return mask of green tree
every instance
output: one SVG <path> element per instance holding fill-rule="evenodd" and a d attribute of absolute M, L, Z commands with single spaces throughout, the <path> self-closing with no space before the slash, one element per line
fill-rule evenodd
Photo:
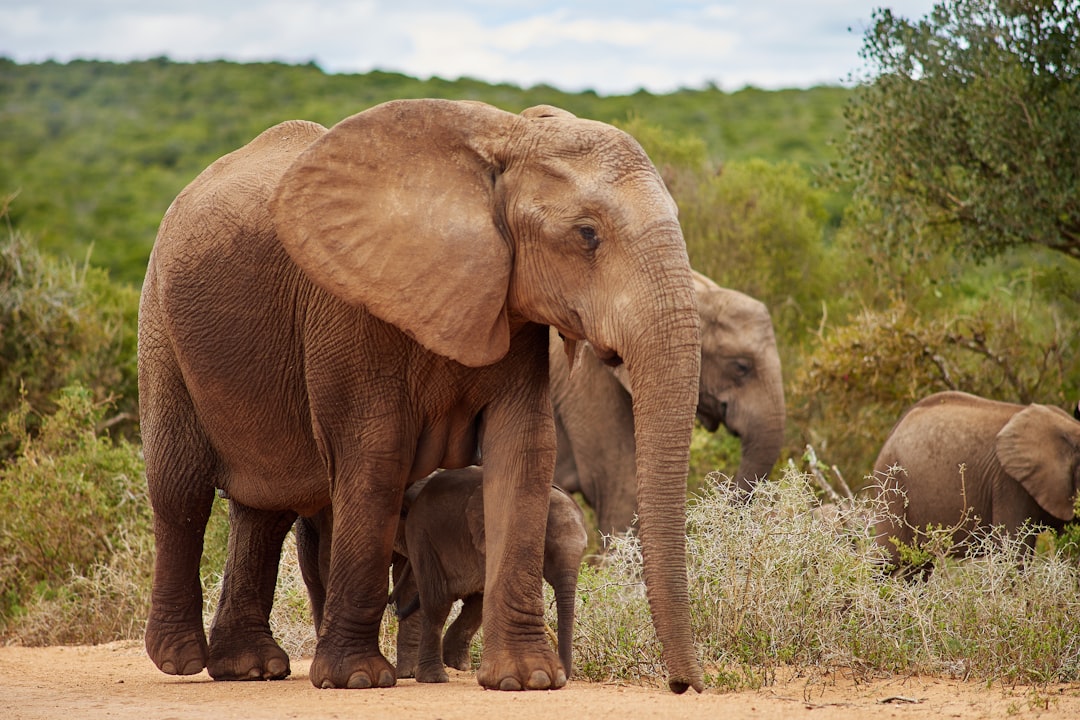
<path fill-rule="evenodd" d="M 981 258 L 1018 245 L 1041 245 L 1080 259 L 1080 3 L 1076 0 L 944 0 L 924 19 L 910 22 L 886 9 L 877 10 L 861 51 L 870 75 L 854 92 L 847 107 L 846 169 L 860 207 L 869 210 L 861 219 L 884 251 L 920 241 L 952 247 Z"/>

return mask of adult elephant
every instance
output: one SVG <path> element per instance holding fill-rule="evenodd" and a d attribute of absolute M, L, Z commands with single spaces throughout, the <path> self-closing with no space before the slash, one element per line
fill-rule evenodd
<path fill-rule="evenodd" d="M 699 335 L 691 275 L 674 203 L 642 148 L 622 131 L 545 106 L 514 115 L 473 101 L 409 100 L 386 103 L 345 119 L 330 130 L 301 120 L 281 123 L 210 166 L 179 195 L 164 216 L 150 260 L 141 298 L 138 348 L 143 440 L 156 543 L 152 601 L 145 637 L 148 655 L 167 674 L 194 674 L 205 666 L 216 679 L 279 678 L 289 674 L 289 658 L 271 637 L 268 621 L 281 543 L 297 515 L 308 516 L 333 503 L 334 527 L 324 617 L 309 677 L 316 687 L 393 686 L 394 669 L 378 650 L 378 629 L 386 603 L 387 575 L 404 488 L 439 467 L 464 467 L 482 455 L 485 471 L 486 583 L 481 686 L 505 689 L 560 687 L 566 675 L 545 637 L 541 589 L 544 529 L 556 444 L 548 388 L 548 326 L 574 341 L 586 341 L 609 363 L 624 361 L 634 384 L 645 583 L 672 690 L 702 689 L 703 681 L 691 635 L 685 566 L 684 487 L 698 376 Z M 217 489 L 230 497 L 230 537 L 221 597 L 207 642 L 203 627 L 199 565 L 205 524 Z"/>
<path fill-rule="evenodd" d="M 697 419 L 712 433 L 723 425 L 741 440 L 742 455 L 734 480 L 742 490 L 750 490 L 758 479 L 766 476 L 775 463 L 782 447 L 786 416 L 781 367 L 769 311 L 763 303 L 739 292 L 721 287 L 705 276 L 694 272 L 694 285 L 701 326 L 701 359 Z M 571 373 L 562 342 L 553 331 L 551 353 L 552 396 L 559 442 L 555 483 L 571 492 L 579 492 L 596 513 L 598 531 L 605 534 L 623 533 L 630 527 L 638 510 L 635 491 L 635 433 L 632 385 L 620 369 L 613 373 L 595 356 L 583 355 Z"/>
<path fill-rule="evenodd" d="M 942 392 L 926 397 L 908 409 L 891 431 L 874 465 L 878 497 L 886 502 L 889 512 L 876 527 L 878 542 L 899 562 L 894 538 L 910 546 L 928 525 L 958 528 L 956 549 L 959 554 L 971 531 L 999 524 L 1011 533 L 1028 520 L 1059 529 L 1074 517 L 1073 501 L 1080 482 L 1080 421 L 1058 408 L 1040 404 L 1021 405 L 990 400 L 960 392 Z"/>

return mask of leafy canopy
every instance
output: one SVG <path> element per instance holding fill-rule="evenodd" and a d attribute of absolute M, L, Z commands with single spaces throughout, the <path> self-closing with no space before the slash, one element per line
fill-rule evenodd
<path fill-rule="evenodd" d="M 1080 259 L 1080 0 L 944 0 L 925 18 L 912 22 L 882 8 L 874 13 L 874 26 L 866 33 L 862 55 L 869 65 L 870 80 L 857 88 L 847 109 L 848 145 L 845 154 L 856 197 L 873 209 L 868 219 L 885 251 L 921 238 L 982 257 L 1019 245 L 1041 245 Z"/>

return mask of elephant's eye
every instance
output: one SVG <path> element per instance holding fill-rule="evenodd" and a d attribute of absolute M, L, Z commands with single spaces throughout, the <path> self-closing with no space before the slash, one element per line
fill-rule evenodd
<path fill-rule="evenodd" d="M 753 366 L 751 362 L 744 358 L 734 358 L 731 363 L 731 371 L 733 376 L 737 378 L 744 378 L 752 372 Z"/>
<path fill-rule="evenodd" d="M 586 225 L 583 225 L 578 228 L 579 233 L 589 251 L 594 251 L 599 246 L 600 240 L 594 227 Z"/>

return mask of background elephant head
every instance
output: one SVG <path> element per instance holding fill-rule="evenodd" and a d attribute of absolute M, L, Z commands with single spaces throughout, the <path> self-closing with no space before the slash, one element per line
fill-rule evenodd
<path fill-rule="evenodd" d="M 898 560 L 893 538 L 910 545 L 927 525 L 958 528 L 956 554 L 964 552 L 964 541 L 974 529 L 999 525 L 1012 532 L 1028 520 L 1059 529 L 1074 517 L 1073 503 L 1080 484 L 1080 422 L 1059 408 L 1039 404 L 1023 405 L 993 401 L 957 391 L 933 394 L 912 406 L 893 428 L 875 462 L 874 473 L 881 481 L 876 491 L 891 511 L 878 525 L 878 541 Z"/>
<path fill-rule="evenodd" d="M 693 274 L 701 328 L 701 372 L 696 416 L 704 428 L 714 432 L 722 425 L 739 438 L 742 446 L 741 463 L 733 478 L 741 488 L 749 490 L 758 479 L 766 476 L 779 457 L 783 441 L 786 414 L 780 362 L 769 311 L 764 304 L 744 294 L 720 287 L 699 272 Z M 635 512 L 632 382 L 621 368 L 610 370 L 584 352 L 577 356 L 571 373 L 564 345 L 553 331 L 551 340 L 552 396 L 559 442 L 556 483 L 572 492 L 580 492 L 596 513 L 598 529 L 606 534 L 623 532 L 631 526 Z"/>

